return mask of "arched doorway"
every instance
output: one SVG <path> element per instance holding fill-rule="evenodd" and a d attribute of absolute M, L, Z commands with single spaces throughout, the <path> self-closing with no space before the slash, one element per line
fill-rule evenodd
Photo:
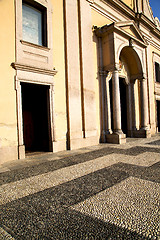
<path fill-rule="evenodd" d="M 143 78 L 143 74 L 142 65 L 138 55 L 135 50 L 131 47 L 126 46 L 122 49 L 120 53 L 119 60 L 119 86 L 120 92 L 121 114 L 121 122 L 122 132 L 126 134 L 127 137 L 134 137 L 135 133 L 136 130 L 140 128 L 141 114 L 142 108 L 141 99 L 140 92 L 141 84 L 139 84 L 139 79 L 141 82 Z"/>

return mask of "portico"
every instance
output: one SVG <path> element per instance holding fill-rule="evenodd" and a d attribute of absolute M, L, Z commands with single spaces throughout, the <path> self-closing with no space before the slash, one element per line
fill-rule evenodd
<path fill-rule="evenodd" d="M 150 137 L 148 113 L 148 94 L 147 85 L 146 64 L 145 49 L 147 45 L 138 29 L 134 23 L 132 21 L 126 22 L 114 23 L 95 30 L 96 35 L 99 39 L 100 59 L 100 68 L 101 106 L 101 142 L 121 143 L 126 143 L 126 136 L 131 137 Z M 124 130 L 125 123 L 127 125 Z M 125 121 L 125 115 L 127 120 Z"/>

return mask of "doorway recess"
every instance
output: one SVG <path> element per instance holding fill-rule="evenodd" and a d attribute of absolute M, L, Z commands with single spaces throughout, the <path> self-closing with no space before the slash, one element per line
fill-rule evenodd
<path fill-rule="evenodd" d="M 23 127 L 23 132 L 24 142 L 26 153 L 31 152 L 43 152 L 50 151 L 50 145 L 51 147 L 50 141 L 51 137 L 50 136 L 50 132 L 49 99 L 49 86 L 41 85 L 39 84 L 21 83 L 22 95 L 22 105 Z"/>

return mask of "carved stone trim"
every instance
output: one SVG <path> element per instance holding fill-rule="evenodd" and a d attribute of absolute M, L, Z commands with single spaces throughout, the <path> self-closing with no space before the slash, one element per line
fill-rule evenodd
<path fill-rule="evenodd" d="M 36 48 L 46 50 L 44 51 L 49 51 L 50 49 L 50 48 L 39 45 L 35 44 L 22 40 L 19 41 L 24 45 Z"/>
<path fill-rule="evenodd" d="M 31 66 L 27 65 L 25 65 L 17 63 L 12 63 L 11 65 L 15 70 L 19 70 L 31 72 L 44 74 L 47 75 L 55 76 L 57 72 L 55 69 L 53 70 L 44 69 Z"/>

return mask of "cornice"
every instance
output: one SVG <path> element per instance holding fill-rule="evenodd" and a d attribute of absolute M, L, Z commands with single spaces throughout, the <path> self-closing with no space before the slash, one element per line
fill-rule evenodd
<path fill-rule="evenodd" d="M 137 13 L 124 3 L 123 1 L 119 0 L 99 0 L 99 1 L 104 3 L 105 4 L 109 3 L 117 9 L 115 10 L 118 10 L 124 14 L 132 20 L 136 21 L 135 22 L 135 23 L 140 24 L 140 23 L 146 26 L 152 33 L 156 35 L 160 38 L 160 30 L 158 29 L 157 28 L 154 22 L 153 22 L 146 16 L 142 13 Z M 89 2 L 91 6 L 95 6 L 95 7 L 99 6 L 99 4 L 95 2 L 97 1 L 95 0 L 85 0 Z"/>
<path fill-rule="evenodd" d="M 53 69 L 53 70 L 39 68 L 31 66 L 18 63 L 13 62 L 11 65 L 15 70 L 20 70 L 30 72 L 42 74 L 53 76 L 55 76 L 57 72 L 57 71 Z"/>
<path fill-rule="evenodd" d="M 143 23 L 144 25 L 148 25 L 146 26 L 153 29 L 157 26 L 154 25 L 156 24 L 154 23 L 142 13 L 138 14 L 140 13 L 136 13 L 136 20 Z"/>
<path fill-rule="evenodd" d="M 128 6 L 123 2 L 120 0 L 107 0 L 107 3 L 108 2 L 113 5 L 117 7 L 117 9 L 121 10 L 121 12 L 122 12 L 127 16 L 132 17 L 130 18 L 135 18 L 135 12 Z M 106 3 L 106 1 L 106 0 L 99 0 L 102 2 Z"/>

